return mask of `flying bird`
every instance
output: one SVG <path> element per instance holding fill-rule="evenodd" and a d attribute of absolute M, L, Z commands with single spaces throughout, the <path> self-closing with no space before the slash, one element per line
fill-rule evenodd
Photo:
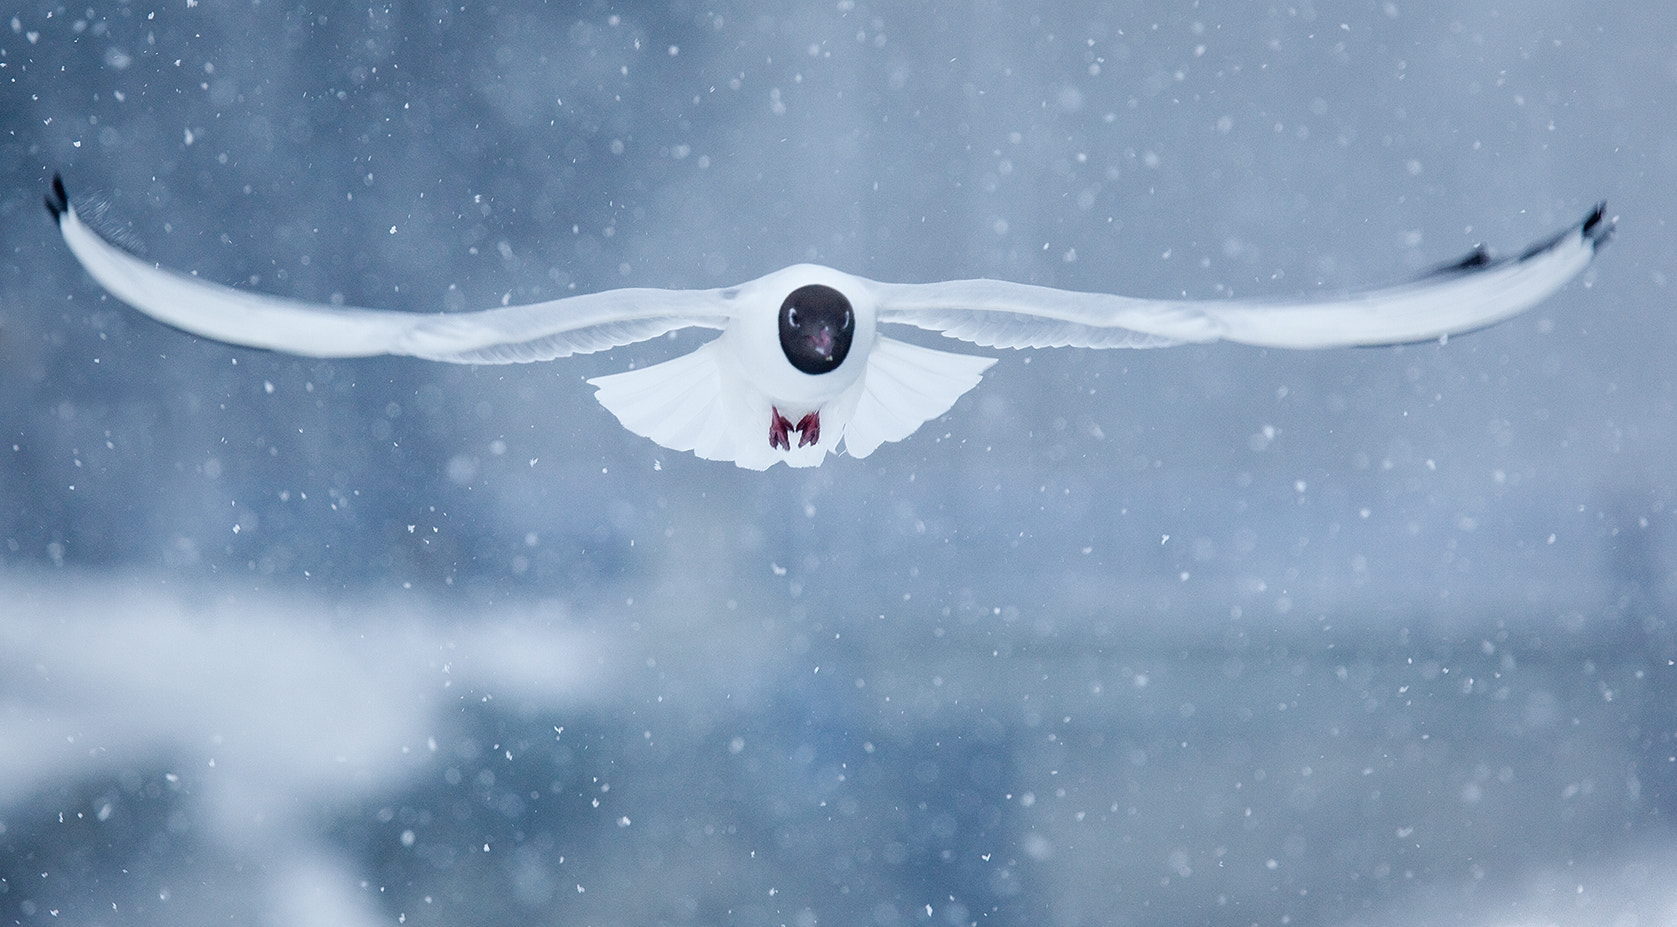
<path fill-rule="evenodd" d="M 398 355 L 469 364 L 534 362 L 611 349 L 687 328 L 715 329 L 722 333 L 692 352 L 652 366 L 590 379 L 598 399 L 627 429 L 667 448 L 760 471 L 780 462 L 796 467 L 815 466 L 841 446 L 852 457 L 866 457 L 883 443 L 905 439 L 975 386 L 995 358 L 934 350 L 881 334 L 881 325 L 911 325 L 987 348 L 1147 348 L 1223 340 L 1258 346 L 1301 349 L 1399 344 L 1444 338 L 1506 320 L 1552 295 L 1585 267 L 1614 230 L 1601 204 L 1580 222 L 1513 257 L 1493 258 L 1484 248 L 1411 282 L 1323 300 L 1159 300 L 1070 291 L 985 279 L 919 284 L 886 284 L 814 264 L 797 264 L 735 286 L 698 290 L 627 288 L 473 312 L 419 313 L 321 305 L 223 286 L 154 266 L 114 244 L 81 220 L 57 175 L 45 202 L 71 251 L 90 275 L 113 295 L 147 315 L 187 332 L 227 343 L 322 358 Z"/>

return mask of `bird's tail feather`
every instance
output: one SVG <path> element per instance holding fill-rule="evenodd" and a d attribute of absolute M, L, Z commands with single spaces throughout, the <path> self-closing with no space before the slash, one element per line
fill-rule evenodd
<path fill-rule="evenodd" d="M 794 467 L 816 466 L 841 440 L 849 455 L 864 458 L 885 442 L 905 439 L 925 422 L 944 413 L 980 380 L 982 372 L 996 360 L 935 350 L 881 337 L 868 355 L 865 374 L 851 387 L 820 410 L 821 438 L 817 444 L 777 450 L 769 443 L 770 404 L 758 401 L 721 354 L 720 341 L 713 341 L 690 353 L 653 366 L 590 379 L 599 401 L 630 431 L 673 450 L 690 451 L 701 458 L 728 461 L 758 471 L 782 462 Z"/>
<path fill-rule="evenodd" d="M 692 352 L 653 366 L 590 379 L 600 403 L 615 415 L 626 429 L 674 450 L 694 452 L 701 457 L 732 460 L 732 455 L 722 453 L 721 441 L 731 432 L 728 411 L 724 405 L 722 376 L 715 359 L 714 341 Z"/>
<path fill-rule="evenodd" d="M 930 349 L 882 336 L 869 355 L 863 386 L 850 419 L 844 426 L 844 449 L 853 457 L 865 457 L 884 442 L 903 440 L 926 422 L 947 412 L 963 394 L 978 384 L 984 371 L 995 362 L 994 358 L 952 353 Z"/>

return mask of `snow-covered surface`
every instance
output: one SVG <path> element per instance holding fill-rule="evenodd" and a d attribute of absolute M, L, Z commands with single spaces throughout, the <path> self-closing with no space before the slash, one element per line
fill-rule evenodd
<path fill-rule="evenodd" d="M 289 4 L 18 5 L 0 21 L 0 718 L 0 921 L 80 923 L 1327 924 L 1673 924 L 1676 696 L 1672 255 L 1677 13 L 1642 2 L 1521 4 L 965 3 L 829 2 L 628 7 L 511 2 L 307 11 Z M 111 303 L 73 264 L 39 202 L 54 171 L 107 206 L 100 227 L 167 265 L 289 296 L 385 308 L 469 309 L 617 286 L 714 287 L 804 260 L 891 282 L 987 277 L 1145 296 L 1283 295 L 1400 280 L 1485 244 L 1516 249 L 1607 200 L 1620 232 L 1583 278 L 1528 315 L 1446 344 L 1305 354 L 1210 345 L 1157 352 L 1003 351 L 981 387 L 906 441 L 808 472 L 749 473 L 666 451 L 622 431 L 583 381 L 691 351 L 692 337 L 524 368 L 462 368 L 409 360 L 305 361 L 194 340 Z"/>

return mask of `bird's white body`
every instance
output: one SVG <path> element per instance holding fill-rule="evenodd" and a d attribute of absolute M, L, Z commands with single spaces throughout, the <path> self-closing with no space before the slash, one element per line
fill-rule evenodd
<path fill-rule="evenodd" d="M 1492 260 L 1483 252 L 1410 283 L 1322 301 L 1201 301 L 1136 299 L 985 280 L 889 285 L 809 263 L 795 265 L 733 287 L 704 290 L 623 289 L 477 312 L 430 314 L 324 306 L 220 286 L 156 267 L 115 246 L 83 223 L 56 180 L 47 202 L 68 245 L 90 275 L 120 300 L 176 328 L 229 343 L 323 358 L 393 354 L 464 363 L 529 362 L 609 349 L 689 327 L 718 328 L 722 335 L 687 354 L 659 364 L 593 379 L 598 399 L 625 427 L 666 447 L 759 470 L 774 465 L 813 466 L 840 449 L 863 458 L 883 443 L 904 439 L 971 389 L 995 359 L 933 350 L 881 335 L 881 324 L 911 325 L 988 347 L 1152 347 L 1221 340 L 1271 347 L 1306 348 L 1403 343 L 1434 339 L 1495 324 L 1542 301 L 1582 270 L 1612 231 L 1599 208 L 1582 222 L 1512 259 Z M 792 343 L 804 330 L 788 328 L 788 308 L 807 290 L 814 290 L 843 331 L 821 333 L 819 350 Z"/>
<path fill-rule="evenodd" d="M 673 449 L 690 450 L 702 458 L 733 461 L 745 468 L 764 469 L 779 461 L 794 466 L 814 466 L 842 443 L 850 456 L 865 457 L 885 441 L 902 440 L 927 420 L 946 412 L 995 360 L 928 349 L 878 335 L 878 306 L 874 282 L 818 265 L 796 265 L 720 292 L 723 298 L 739 306 L 738 323 L 725 328 L 721 336 L 690 353 L 655 366 L 592 379 L 599 401 L 632 431 Z M 848 296 L 857 317 L 852 353 L 866 359 L 864 363 L 846 363 L 830 373 L 812 375 L 797 370 L 784 356 L 773 321 L 784 294 L 812 283 L 830 286 Z M 777 450 L 766 439 L 768 424 L 776 410 L 790 420 L 815 412 L 828 424 L 814 444 Z"/>

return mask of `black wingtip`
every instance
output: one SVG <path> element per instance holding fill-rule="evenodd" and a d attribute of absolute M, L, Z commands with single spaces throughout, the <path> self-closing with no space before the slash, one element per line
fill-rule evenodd
<path fill-rule="evenodd" d="M 1600 201 L 1581 226 L 1581 234 L 1591 242 L 1592 247 L 1598 249 L 1613 237 L 1615 230 L 1616 222 L 1605 217 L 1605 201 Z"/>
<path fill-rule="evenodd" d="M 1478 245 L 1471 253 L 1460 259 L 1436 267 L 1421 274 L 1415 279 L 1422 280 L 1468 274 L 1484 269 L 1499 263 L 1483 245 Z"/>
<path fill-rule="evenodd" d="M 1492 258 L 1487 248 L 1483 245 L 1478 245 L 1469 255 L 1455 262 L 1440 267 L 1433 271 L 1432 275 L 1440 275 L 1464 271 L 1468 271 L 1483 267 L 1492 263 Z"/>
<path fill-rule="evenodd" d="M 1436 277 L 1460 275 L 1472 273 L 1509 263 L 1519 263 L 1537 258 L 1570 241 L 1575 234 L 1589 243 L 1593 253 L 1612 238 L 1615 230 L 1615 220 L 1606 216 L 1605 201 L 1600 201 L 1578 226 L 1559 232 L 1548 238 L 1534 243 L 1515 258 L 1494 258 L 1482 244 L 1463 258 L 1438 267 L 1421 275 L 1418 279 L 1424 280 Z"/>
<path fill-rule="evenodd" d="M 60 174 L 55 172 L 51 184 L 51 191 L 43 197 L 44 205 L 56 223 L 61 223 L 63 214 L 70 208 L 66 190 Z"/>

